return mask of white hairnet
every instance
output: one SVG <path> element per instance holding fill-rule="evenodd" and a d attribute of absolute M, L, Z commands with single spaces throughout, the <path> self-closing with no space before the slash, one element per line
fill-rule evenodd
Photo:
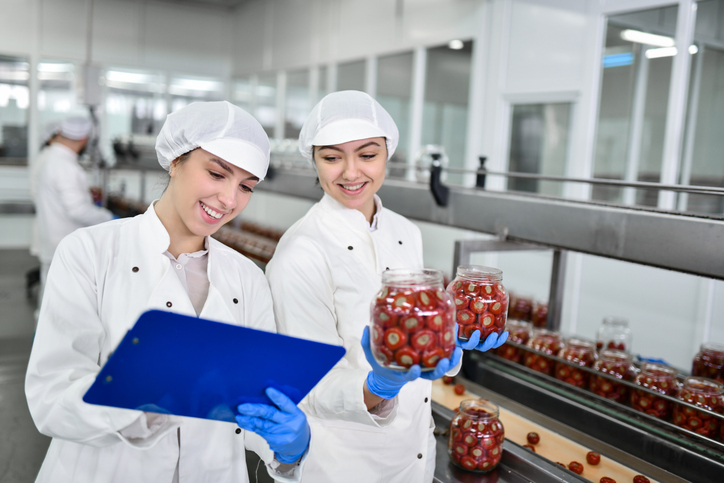
<path fill-rule="evenodd" d="M 92 123 L 89 119 L 82 117 L 70 117 L 62 120 L 60 127 L 60 134 L 64 137 L 73 140 L 81 140 L 90 136 L 93 127 Z"/>
<path fill-rule="evenodd" d="M 180 156 L 197 148 L 201 148 L 240 168 L 245 170 L 263 180 L 266 174 L 270 157 L 270 145 L 267 135 L 258 121 L 241 108 L 226 101 L 198 102 L 190 104 L 168 115 L 156 141 L 156 150 L 159 162 L 164 169 L 168 170 L 172 161 Z"/>
<path fill-rule="evenodd" d="M 301 130 L 299 138 L 299 149 L 302 155 L 308 159 L 313 160 L 313 146 L 327 146 L 341 144 L 352 141 L 377 137 L 384 137 L 386 141 L 388 161 L 393 154 L 399 142 L 399 133 L 395 122 L 386 110 L 373 98 L 364 92 L 349 90 L 332 93 L 324 97 L 312 110 Z"/>
<path fill-rule="evenodd" d="M 41 136 L 41 140 L 43 144 L 47 142 L 56 135 L 60 133 L 61 122 L 57 121 L 50 121 L 43 126 Z"/>

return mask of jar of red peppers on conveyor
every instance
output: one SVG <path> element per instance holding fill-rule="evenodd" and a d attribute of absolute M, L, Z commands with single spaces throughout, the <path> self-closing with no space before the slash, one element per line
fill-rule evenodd
<path fill-rule="evenodd" d="M 433 370 L 440 358 L 450 358 L 455 348 L 455 327 L 454 316 L 455 310 L 450 297 L 444 289 L 442 272 L 438 270 L 413 270 L 398 269 L 382 272 L 382 288 L 373 301 L 371 307 L 370 341 L 373 354 L 378 363 L 391 369 L 406 370 L 415 365 L 420 365 L 423 372 Z"/>
<path fill-rule="evenodd" d="M 604 318 L 597 331 L 596 344 L 597 350 L 608 349 L 613 349 L 630 352 L 632 344 L 632 333 L 627 320 L 620 317 L 610 316 Z"/>
<path fill-rule="evenodd" d="M 480 341 L 484 340 L 492 333 L 500 334 L 504 331 L 507 319 L 508 299 L 508 294 L 502 283 L 502 271 L 498 269 L 475 265 L 464 265 L 457 268 L 456 278 L 448 285 L 447 290 L 453 300 L 456 312 L 456 320 L 459 326 L 458 337 L 463 340 L 468 340 L 477 329 L 481 332 Z"/>
<path fill-rule="evenodd" d="M 594 365 L 594 369 L 601 373 L 609 375 L 621 380 L 631 381 L 636 376 L 636 370 L 633 364 L 631 355 L 622 351 L 610 349 L 603 349 L 599 355 L 599 359 Z M 596 375 L 592 375 L 589 389 L 596 394 L 611 400 L 621 403 L 626 403 L 628 400 L 628 387 L 604 377 Z"/>
<path fill-rule="evenodd" d="M 568 361 L 579 367 L 592 367 L 597 360 L 597 356 L 594 343 L 586 340 L 575 338 L 570 338 L 565 343 L 563 347 L 558 354 L 559 357 Z M 585 371 L 561 362 L 556 363 L 555 377 L 577 387 L 588 388 L 589 380 L 589 373 Z"/>
<path fill-rule="evenodd" d="M 493 470 L 500 462 L 503 450 L 503 443 L 505 438 L 503 425 L 499 420 L 499 410 L 498 406 L 484 399 L 466 400 L 461 402 L 458 413 L 452 420 L 450 424 L 448 450 L 450 458 L 453 464 L 471 472 L 487 473 Z"/>
<path fill-rule="evenodd" d="M 529 339 L 532 329 L 532 325 L 530 322 L 515 320 L 509 320 L 506 325 L 506 329 L 509 333 L 508 341 L 514 342 L 518 344 L 525 345 Z M 518 348 L 506 343 L 500 347 L 494 350 L 497 355 L 513 362 L 520 363 L 522 356 L 522 351 Z"/>
<path fill-rule="evenodd" d="M 682 388 L 677 395 L 678 399 L 720 414 L 724 414 L 724 385 L 714 380 L 700 377 L 687 377 Z M 673 421 L 676 425 L 710 438 L 720 438 L 721 420 L 714 416 L 677 403 L 674 409 L 674 416 Z"/>
<path fill-rule="evenodd" d="M 531 348 L 552 355 L 557 355 L 563 346 L 563 342 L 559 333 L 543 329 L 536 329 L 526 345 Z M 553 360 L 547 357 L 528 351 L 524 351 L 523 356 L 524 365 L 529 368 L 551 376 L 554 374 L 555 364 Z"/>
<path fill-rule="evenodd" d="M 635 376 L 634 383 L 637 385 L 660 393 L 669 396 L 675 396 L 679 389 L 679 384 L 676 378 L 676 370 L 664 364 L 647 362 L 642 364 L 640 373 Z M 637 410 L 663 420 L 669 420 L 672 414 L 673 406 L 672 402 L 637 389 L 631 391 L 631 406 Z"/>
<path fill-rule="evenodd" d="M 724 345 L 713 343 L 705 343 L 700 346 L 700 351 L 694 356 L 691 374 L 692 376 L 716 379 L 720 371 L 724 366 Z"/>

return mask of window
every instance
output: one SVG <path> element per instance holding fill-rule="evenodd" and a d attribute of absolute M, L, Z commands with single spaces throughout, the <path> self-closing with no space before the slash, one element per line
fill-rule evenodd
<path fill-rule="evenodd" d="M 348 90 L 352 90 L 365 91 L 365 60 L 339 64 L 337 74 L 337 91 Z"/>
<path fill-rule="evenodd" d="M 398 146 L 392 160 L 402 162 L 407 161 L 407 155 L 409 139 L 412 79 L 413 52 L 399 54 L 387 56 L 378 58 L 377 95 L 377 101 L 390 113 L 398 128 L 400 137 Z"/>
<path fill-rule="evenodd" d="M 421 141 L 423 145 L 427 144 L 442 145 L 449 159 L 449 167 L 464 168 L 470 80 L 473 41 L 468 41 L 452 48 L 447 45 L 428 49 L 425 82 L 425 90 Z M 449 173 L 447 179 L 450 184 L 462 184 L 463 176 L 457 173 Z"/>
<path fill-rule="evenodd" d="M 308 69 L 301 71 L 291 72 L 287 74 L 286 98 L 285 107 L 285 119 L 284 138 L 297 139 L 308 114 L 311 110 L 310 100 L 309 73 Z"/>
<path fill-rule="evenodd" d="M 29 94 L 28 84 L 29 74 L 29 65 L 26 60 L 17 58 L 0 57 L 0 165 L 27 165 L 28 145 L 28 116 Z"/>

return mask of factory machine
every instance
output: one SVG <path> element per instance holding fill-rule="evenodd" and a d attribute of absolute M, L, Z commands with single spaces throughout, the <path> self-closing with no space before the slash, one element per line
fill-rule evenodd
<path fill-rule="evenodd" d="M 642 361 L 632 361 L 632 377 L 622 377 L 619 372 L 581 364 L 581 360 L 542 344 L 526 343 L 513 335 L 502 349 L 486 352 L 466 351 L 462 371 L 452 386 L 436 381 L 433 386 L 433 412 L 438 440 L 436 482 L 553 482 L 561 481 L 628 482 L 659 481 L 724 482 L 724 409 L 703 396 L 677 397 L 688 374 L 670 372 L 667 380 L 643 377 Z M 547 314 L 536 319 L 536 310 L 528 308 L 528 316 L 550 331 L 559 330 L 567 253 L 580 252 L 716 279 L 724 279 L 724 267 L 718 241 L 724 239 L 724 219 L 546 197 L 525 193 L 490 191 L 484 189 L 485 175 L 519 176 L 515 173 L 493 173 L 476 169 L 477 188 L 446 187 L 440 174 L 447 169 L 434 156 L 431 165 L 423 168 L 393 163 L 402 177 L 388 177 L 379 193 L 387 207 L 409 218 L 495 235 L 494 239 L 456 241 L 453 268 L 469 262 L 473 253 L 487 251 L 552 250 L 553 258 Z M 462 399 L 483 398 L 497 405 L 506 434 L 499 466 L 490 473 L 470 473 L 452 464 L 447 450 L 452 441 L 450 424 Z M 285 147 L 276 146 L 269 175 L 259 190 L 316 201 L 321 197 L 315 184 L 315 171 Z M 263 264 L 269 259 L 281 233 L 253 225 L 238 226 L 219 232 L 219 239 Z M 158 166 L 149 144 L 128 139 L 116 142 L 117 169 L 151 170 Z M 673 190 L 722 195 L 724 189 L 669 186 Z M 427 183 L 405 181 L 415 178 L 414 169 L 428 170 Z M 112 209 L 129 209 L 127 200 L 111 197 Z M 510 304 L 508 318 L 522 318 L 519 305 Z M 637 183 L 599 180 L 608 184 L 637 187 Z M 600 462 L 586 461 L 590 450 L 600 455 Z M 664 232 L 667 243 L 660 243 Z"/>

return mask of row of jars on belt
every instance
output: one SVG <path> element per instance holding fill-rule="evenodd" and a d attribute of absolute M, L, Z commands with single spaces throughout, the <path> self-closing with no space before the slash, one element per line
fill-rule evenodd
<path fill-rule="evenodd" d="M 628 352 L 631 342 L 630 331 L 620 330 L 624 325 L 623 321 L 614 319 L 604 323 L 597 337 L 597 343 L 574 337 L 564 340 L 558 332 L 533 328 L 529 322 L 512 320 L 508 321 L 509 340 L 564 359 L 576 365 L 589 367 L 620 380 L 630 381 L 637 385 L 724 415 L 724 347 L 705 343 L 694 359 L 691 377 L 687 377 L 682 384 L 677 379 L 676 370 L 664 364 L 644 361 L 639 370 L 633 363 L 632 355 Z M 495 351 L 499 356 L 592 392 L 660 419 L 670 421 L 679 426 L 707 437 L 724 441 L 724 426 L 719 418 L 667 400 L 596 375 L 535 353 L 523 350 L 506 344 Z"/>

